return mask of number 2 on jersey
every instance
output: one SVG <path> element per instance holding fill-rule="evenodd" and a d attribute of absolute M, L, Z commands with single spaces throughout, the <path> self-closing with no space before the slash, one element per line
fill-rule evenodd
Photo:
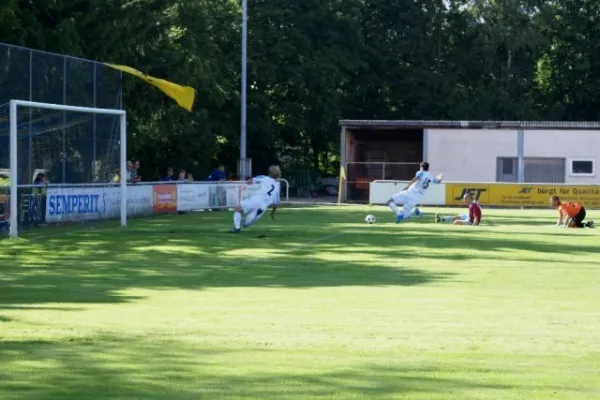
<path fill-rule="evenodd" d="M 273 191 L 274 191 L 275 187 L 274 185 L 271 185 L 271 189 L 266 193 L 270 196 L 271 196 Z"/>

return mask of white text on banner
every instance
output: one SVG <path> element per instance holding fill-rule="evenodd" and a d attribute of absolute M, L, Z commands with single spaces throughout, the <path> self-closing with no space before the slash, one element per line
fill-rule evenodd
<path fill-rule="evenodd" d="M 177 185 L 177 211 L 189 211 L 209 208 L 209 192 L 211 187 L 218 185 L 200 184 L 187 183 Z"/>
<path fill-rule="evenodd" d="M 58 188 L 52 187 L 47 190 L 46 207 L 46 222 L 66 222 L 117 218 L 120 214 L 121 191 L 119 187 L 92 187 Z M 152 214 L 152 186 L 128 186 L 127 191 L 127 212 L 128 216 L 147 214 Z"/>
<path fill-rule="evenodd" d="M 151 185 L 141 185 L 139 186 L 127 186 L 127 210 L 128 216 L 153 214 L 153 189 Z M 120 209 L 120 190 L 117 203 Z"/>
<path fill-rule="evenodd" d="M 119 195 L 119 187 L 106 187 L 92 188 L 78 187 L 76 188 L 49 188 L 47 192 L 46 222 L 60 222 L 79 221 L 103 219 L 118 215 L 119 211 L 119 206 L 112 201 L 113 197 Z"/>

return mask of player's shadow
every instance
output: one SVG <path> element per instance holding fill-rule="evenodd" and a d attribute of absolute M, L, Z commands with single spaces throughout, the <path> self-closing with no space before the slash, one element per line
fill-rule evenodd
<path fill-rule="evenodd" d="M 543 390 L 561 393 L 577 391 L 585 395 L 585 389 L 571 385 L 553 386 L 525 382 L 522 378 L 523 371 L 469 365 L 459 361 L 455 364 L 443 363 L 436 366 L 401 366 L 402 361 L 395 360 L 392 364 L 348 361 L 349 365 L 298 369 L 297 365 L 307 365 L 305 353 L 301 358 L 294 351 L 283 357 L 288 349 L 267 349 L 263 347 L 237 349 L 211 349 L 199 342 L 189 341 L 182 343 L 174 341 L 167 342 L 104 337 L 86 337 L 57 342 L 36 340 L 13 341 L 0 344 L 0 362 L 6 366 L 18 360 L 17 367 L 0 369 L 0 393 L 16 394 L 21 400 L 49 400 L 59 398 L 88 399 L 91 393 L 101 393 L 107 398 L 225 398 L 233 393 L 243 393 L 246 398 L 279 398 L 284 393 L 291 393 L 298 398 L 329 397 L 376 399 L 410 395 L 422 398 L 436 398 L 452 393 L 455 398 L 469 398 L 475 392 L 485 397 L 502 397 L 502 393 L 527 392 Z M 232 368 L 236 363 L 228 360 L 240 355 L 255 361 L 250 367 Z M 39 363 L 49 359 L 52 363 Z M 359 357 L 352 360 L 363 360 Z"/>
<path fill-rule="evenodd" d="M 376 242 L 379 248 L 395 249 L 402 253 L 403 243 L 418 243 L 421 249 L 434 249 L 443 259 L 445 250 L 472 252 L 483 251 L 491 252 L 496 251 L 518 250 L 524 254 L 530 253 L 541 254 L 556 254 L 561 255 L 566 254 L 581 255 L 598 253 L 600 246 L 576 244 L 561 245 L 553 241 L 538 241 L 530 239 L 525 240 L 519 237 L 520 233 L 514 235 L 514 239 L 499 236 L 487 237 L 471 227 L 458 227 L 450 233 L 446 231 L 423 231 L 404 228 L 398 231 L 398 236 L 390 235 L 386 232 L 362 232 L 360 240 L 353 239 L 362 231 L 358 230 L 350 231 L 357 235 L 347 239 L 347 245 L 356 251 L 362 247 L 367 251 Z M 424 251 L 412 252 L 419 257 L 423 256 Z M 403 242 L 398 243 L 399 236 Z M 372 236 L 365 239 L 365 235 Z M 557 235 L 564 233 L 560 231 Z M 575 232 L 574 236 L 579 236 Z M 540 236 L 539 232 L 536 236 Z"/>
<path fill-rule="evenodd" d="M 595 230 L 593 229 L 566 229 L 558 228 L 554 229 L 551 225 L 546 224 L 549 230 L 553 237 L 568 237 L 585 235 L 594 234 Z M 473 237 L 473 232 L 466 229 L 458 228 L 454 231 L 452 231 L 452 235 L 454 236 Z M 514 229 L 503 229 L 504 225 L 500 226 L 493 226 L 493 233 L 496 233 L 510 235 L 515 235 Z M 519 231 L 517 236 L 521 237 L 534 236 L 538 238 L 540 237 L 540 231 L 535 231 L 531 232 Z"/>
<path fill-rule="evenodd" d="M 37 241 L 20 241 L 10 244 L 0 257 L 4 278 L 11 283 L 0 290 L 0 308 L 49 303 L 105 303 L 131 301 L 139 297 L 123 294 L 128 288 L 172 288 L 201 289 L 211 287 L 288 287 L 292 288 L 385 285 L 409 286 L 430 284 L 453 278 L 454 273 L 444 273 L 404 267 L 394 255 L 383 255 L 385 262 L 372 263 L 368 260 L 337 260 L 319 256 L 319 243 L 309 243 L 324 234 L 316 228 L 292 236 L 283 228 L 274 226 L 266 239 L 257 239 L 258 230 L 245 235 L 235 236 L 222 232 L 215 233 L 210 225 L 182 225 L 178 227 L 166 225 L 167 229 L 157 229 L 157 224 L 146 224 L 135 228 L 109 231 L 110 235 L 102 231 L 83 231 L 74 236 L 56 236 Z M 347 246 L 341 238 L 339 246 Z"/>

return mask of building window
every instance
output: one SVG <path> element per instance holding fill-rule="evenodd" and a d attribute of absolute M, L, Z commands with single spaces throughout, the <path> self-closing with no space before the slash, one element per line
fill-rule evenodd
<path fill-rule="evenodd" d="M 503 158 L 502 161 L 502 174 L 507 175 L 511 175 L 515 173 L 515 165 L 514 159 L 510 158 Z"/>
<path fill-rule="evenodd" d="M 523 158 L 523 165 L 524 169 L 523 174 L 524 182 L 531 183 L 565 183 L 565 170 L 566 160 L 563 158 Z M 513 157 L 502 157 L 497 159 L 497 182 L 518 182 L 519 175 L 518 168 L 518 159 Z"/>
<path fill-rule="evenodd" d="M 565 168 L 566 160 L 563 158 L 524 158 L 524 182 L 529 183 L 565 183 Z"/>
<path fill-rule="evenodd" d="M 517 173 L 517 158 L 509 157 L 498 157 L 497 160 L 497 182 L 517 182 L 518 178 Z"/>
<path fill-rule="evenodd" d="M 570 175 L 575 176 L 595 176 L 595 166 L 594 160 L 590 159 L 571 159 L 570 162 L 571 169 L 570 171 Z"/>

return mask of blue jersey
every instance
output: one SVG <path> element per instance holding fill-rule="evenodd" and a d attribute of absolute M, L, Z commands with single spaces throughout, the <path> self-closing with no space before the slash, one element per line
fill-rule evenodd
<path fill-rule="evenodd" d="M 226 179 L 226 175 L 225 172 L 218 170 L 220 169 L 215 169 L 208 177 L 207 181 L 219 181 L 224 180 Z"/>
<path fill-rule="evenodd" d="M 417 194 L 424 195 L 432 183 L 439 183 L 439 180 L 431 175 L 430 171 L 418 171 L 415 176 L 417 180 L 408 188 L 408 192 Z"/>

